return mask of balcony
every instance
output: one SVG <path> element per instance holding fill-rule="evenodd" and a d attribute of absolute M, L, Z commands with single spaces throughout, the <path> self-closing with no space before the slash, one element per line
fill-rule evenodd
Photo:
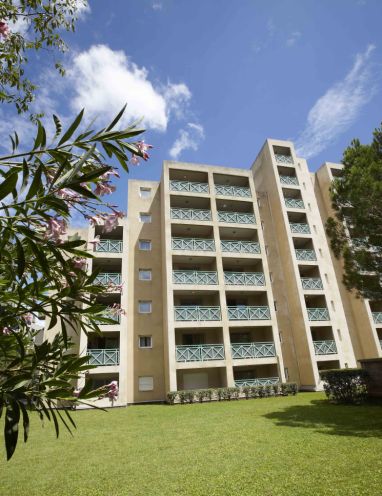
<path fill-rule="evenodd" d="M 310 249 L 295 249 L 296 257 L 297 260 L 300 261 L 315 261 L 317 260 L 316 255 L 314 250 Z"/>
<path fill-rule="evenodd" d="M 218 284 L 218 277 L 216 271 L 204 271 L 182 270 L 173 270 L 173 284 L 183 284 L 206 285 L 214 285 Z"/>
<path fill-rule="evenodd" d="M 243 285 L 264 286 L 265 284 L 265 278 L 264 273 L 258 272 L 237 272 L 225 271 L 224 274 L 225 284 L 230 285 Z"/>
<path fill-rule="evenodd" d="M 313 342 L 315 354 L 320 355 L 337 354 L 337 350 L 335 341 L 333 340 L 325 340 L 323 341 L 315 341 Z"/>
<path fill-rule="evenodd" d="M 222 185 L 215 185 L 215 189 L 216 195 L 226 196 L 239 197 L 247 197 L 247 198 L 252 196 L 251 191 L 249 187 L 232 186 Z"/>
<path fill-rule="evenodd" d="M 249 253 L 260 254 L 260 246 L 258 242 L 247 241 L 225 240 L 221 240 L 221 248 L 223 252 L 240 253 Z"/>
<path fill-rule="evenodd" d="M 304 209 L 305 208 L 304 203 L 302 199 L 290 198 L 285 198 L 285 204 L 287 208 L 302 209 Z"/>
<path fill-rule="evenodd" d="M 120 323 L 120 314 L 113 314 L 111 310 L 107 309 L 103 312 L 103 314 L 102 316 L 106 318 L 110 319 L 114 322 L 107 323 L 99 322 L 101 321 L 97 321 L 95 322 L 99 325 L 116 325 Z"/>
<path fill-rule="evenodd" d="M 235 387 L 258 386 L 271 385 L 278 384 L 280 381 L 279 377 L 269 377 L 265 378 L 257 378 L 243 379 L 239 379 L 235 380 Z"/>
<path fill-rule="evenodd" d="M 237 212 L 222 211 L 218 211 L 218 218 L 219 222 L 233 223 L 238 224 L 255 224 L 256 222 L 255 215 L 251 213 Z"/>
<path fill-rule="evenodd" d="M 272 357 L 276 356 L 275 347 L 273 342 L 253 342 L 251 343 L 235 343 L 231 344 L 232 356 L 233 359 L 242 359 L 261 358 Z"/>
<path fill-rule="evenodd" d="M 224 345 L 222 344 L 213 344 L 211 345 L 180 345 L 176 346 L 176 362 L 199 362 L 215 360 L 225 360 Z"/>
<path fill-rule="evenodd" d="M 327 309 L 328 308 L 307 308 L 308 315 L 308 319 L 311 321 L 329 321 L 330 319 L 329 313 Z"/>
<path fill-rule="evenodd" d="M 297 186 L 299 185 L 297 177 L 293 176 L 284 175 L 280 175 L 280 181 L 282 185 L 288 185 Z"/>
<path fill-rule="evenodd" d="M 290 228 L 292 233 L 303 234 L 311 234 L 310 228 L 308 224 L 304 223 L 290 223 Z"/>
<path fill-rule="evenodd" d="M 323 286 L 321 278 L 308 278 L 303 277 L 301 280 L 302 284 L 302 288 L 305 290 L 322 290 Z"/>
<path fill-rule="evenodd" d="M 171 208 L 171 219 L 176 220 L 180 220 L 203 221 L 211 221 L 211 211 L 204 209 L 180 208 Z"/>
<path fill-rule="evenodd" d="M 119 349 L 88 349 L 87 353 L 90 357 L 89 364 L 93 365 L 102 366 L 112 366 L 119 365 Z"/>
<path fill-rule="evenodd" d="M 270 312 L 268 306 L 227 306 L 228 314 L 228 320 L 270 320 Z"/>
<path fill-rule="evenodd" d="M 95 244 L 95 250 L 96 252 L 105 253 L 121 253 L 123 250 L 123 241 L 121 240 L 105 239 L 101 239 L 99 243 Z"/>
<path fill-rule="evenodd" d="M 221 312 L 220 307 L 216 306 L 175 306 L 174 311 L 174 317 L 176 321 L 221 321 Z"/>
<path fill-rule="evenodd" d="M 171 180 L 170 183 L 170 190 L 173 191 L 180 192 L 203 193 L 209 193 L 209 188 L 208 183 L 204 183 L 191 181 L 187 181 Z"/>
<path fill-rule="evenodd" d="M 172 237 L 172 250 L 193 251 L 215 251 L 215 243 L 213 239 L 193 238 L 178 238 Z"/>
<path fill-rule="evenodd" d="M 109 285 L 120 286 L 122 282 L 121 274 L 119 273 L 108 273 L 104 272 L 106 273 L 101 273 L 97 275 L 94 281 L 94 284 L 97 284 L 107 286 Z"/>
<path fill-rule="evenodd" d="M 378 324 L 382 324 L 382 312 L 372 312 L 372 316 L 373 316 L 374 323 Z"/>
<path fill-rule="evenodd" d="M 280 164 L 285 165 L 289 165 L 294 164 L 292 156 L 288 155 L 280 154 L 276 154 L 275 152 L 275 158 L 277 163 Z"/>

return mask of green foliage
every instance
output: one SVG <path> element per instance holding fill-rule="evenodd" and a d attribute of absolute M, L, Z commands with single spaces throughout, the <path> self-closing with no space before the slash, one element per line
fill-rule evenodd
<path fill-rule="evenodd" d="M 249 399 L 251 396 L 251 387 L 249 386 L 243 386 L 242 389 L 242 391 L 245 397 L 245 399 Z"/>
<path fill-rule="evenodd" d="M 37 52 L 41 50 L 47 50 L 51 52 L 54 65 L 59 74 L 64 75 L 65 71 L 59 60 L 55 59 L 55 54 L 64 52 L 68 49 L 62 37 L 63 31 L 74 32 L 79 8 L 88 4 L 87 0 L 5 0 L 0 3 L 0 19 L 8 24 L 10 32 L 0 43 L 0 57 L 2 61 L 0 68 L 0 102 L 13 103 L 19 112 L 27 111 L 31 102 L 33 101 L 36 84 L 26 74 L 26 66 L 28 62 L 29 53 Z M 25 23 L 26 35 L 13 29 L 13 22 Z"/>
<path fill-rule="evenodd" d="M 344 152 L 342 161 L 344 166 L 340 178 L 335 179 L 331 191 L 332 204 L 335 211 L 336 218 L 329 218 L 326 225 L 326 230 L 329 237 L 333 251 L 338 258 L 343 257 L 345 275 L 343 281 L 348 290 L 355 290 L 359 296 L 370 299 L 382 299 L 382 149 L 382 127 L 374 130 L 372 144 L 362 145 L 356 138 Z"/>
<path fill-rule="evenodd" d="M 168 392 L 167 395 L 167 402 L 171 405 L 173 405 L 174 404 L 176 399 L 178 395 L 178 392 L 174 391 L 176 392 Z"/>
<path fill-rule="evenodd" d="M 322 371 L 320 373 L 321 378 L 324 382 L 324 390 L 329 400 L 339 403 L 348 403 L 359 404 L 366 398 L 367 394 L 367 383 L 366 385 L 367 374 L 364 369 L 353 368 L 355 369 L 338 369 Z"/>

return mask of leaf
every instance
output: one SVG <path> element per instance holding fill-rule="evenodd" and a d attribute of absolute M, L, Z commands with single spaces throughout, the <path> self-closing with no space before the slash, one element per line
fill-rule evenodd
<path fill-rule="evenodd" d="M 1 200 L 7 196 L 14 190 L 17 183 L 18 177 L 18 172 L 14 172 L 9 175 L 6 178 L 0 185 L 0 200 Z"/>
<path fill-rule="evenodd" d="M 12 405 L 8 405 L 6 409 L 4 431 L 4 435 L 6 448 L 7 460 L 10 460 L 13 455 L 17 445 L 19 431 L 18 426 L 20 418 L 20 410 L 19 405 L 15 402 L 13 402 Z"/>
<path fill-rule="evenodd" d="M 38 129 L 37 133 L 33 147 L 33 151 L 39 148 L 44 148 L 46 144 L 46 134 L 44 126 L 41 124 L 40 120 L 37 120 L 37 123 Z"/>
<path fill-rule="evenodd" d="M 27 442 L 29 433 L 29 418 L 27 410 L 25 406 L 22 402 L 23 401 L 19 401 L 18 403 L 22 413 L 23 421 L 24 441 L 25 442 Z"/>
<path fill-rule="evenodd" d="M 68 140 L 73 134 L 81 122 L 83 117 L 84 111 L 84 109 L 82 109 L 73 122 L 65 133 L 62 137 L 58 144 L 58 146 L 60 146 Z"/>
<path fill-rule="evenodd" d="M 114 119 L 108 127 L 106 128 L 105 132 L 112 130 L 121 118 L 123 114 L 125 111 L 127 104 L 125 104 L 121 110 Z"/>
<path fill-rule="evenodd" d="M 62 130 L 62 125 L 60 120 L 57 116 L 53 114 L 53 118 L 56 130 L 55 137 L 55 138 L 59 136 L 61 134 Z"/>
<path fill-rule="evenodd" d="M 15 239 L 16 243 L 17 255 L 17 271 L 19 278 L 21 278 L 24 272 L 25 268 L 25 256 L 23 247 L 21 243 L 17 237 Z"/>
<path fill-rule="evenodd" d="M 42 166 L 40 165 L 37 169 L 27 195 L 25 200 L 29 200 L 34 197 L 37 192 L 42 186 L 41 176 L 42 174 Z"/>

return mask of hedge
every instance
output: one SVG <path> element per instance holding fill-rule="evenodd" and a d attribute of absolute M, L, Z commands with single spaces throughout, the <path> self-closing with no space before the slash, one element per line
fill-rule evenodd
<path fill-rule="evenodd" d="M 364 369 L 356 368 L 352 368 L 350 369 L 339 369 L 325 370 L 320 372 L 321 379 L 324 381 L 324 388 L 327 398 L 333 402 L 342 403 L 348 403 L 359 404 L 367 397 L 367 386 L 366 382 L 367 374 Z"/>
<path fill-rule="evenodd" d="M 240 398 L 250 399 L 251 398 L 261 398 L 275 396 L 281 396 L 296 395 L 298 391 L 297 383 L 282 383 L 271 385 L 245 386 L 241 387 L 214 388 L 197 390 L 192 390 L 172 391 L 167 394 L 167 402 L 171 405 L 178 403 L 182 404 L 198 402 L 200 403 L 214 401 L 226 401 L 237 400 Z"/>

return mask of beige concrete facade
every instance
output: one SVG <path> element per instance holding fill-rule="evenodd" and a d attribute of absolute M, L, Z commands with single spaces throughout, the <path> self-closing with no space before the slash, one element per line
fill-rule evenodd
<path fill-rule="evenodd" d="M 99 276 L 107 288 L 101 300 L 107 308 L 118 302 L 126 312 L 114 325 L 101 325 L 102 336 L 80 334 L 76 341 L 78 354 L 89 353 L 98 366 L 88 374 L 95 386 L 117 379 L 119 387 L 118 405 L 165 400 L 167 391 L 258 384 L 270 384 L 280 381 L 296 381 L 302 389 L 316 390 L 321 388 L 319 371 L 327 368 L 354 367 L 358 359 L 381 356 L 382 324 L 375 323 L 375 314 L 380 308 L 352 297 L 341 284 L 341 264 L 332 256 L 323 225 L 330 214 L 329 188 L 333 171 L 338 165 L 326 164 L 314 175 L 309 172 L 306 161 L 296 156 L 292 142 L 267 140 L 250 170 L 176 162 L 164 162 L 161 181 L 128 181 L 128 216 L 113 233 L 102 233 L 101 225 L 80 234 L 90 241 L 97 235 L 101 238 L 88 269 L 100 268 Z M 108 406 L 110 400 L 100 400 L 100 404 Z"/>

